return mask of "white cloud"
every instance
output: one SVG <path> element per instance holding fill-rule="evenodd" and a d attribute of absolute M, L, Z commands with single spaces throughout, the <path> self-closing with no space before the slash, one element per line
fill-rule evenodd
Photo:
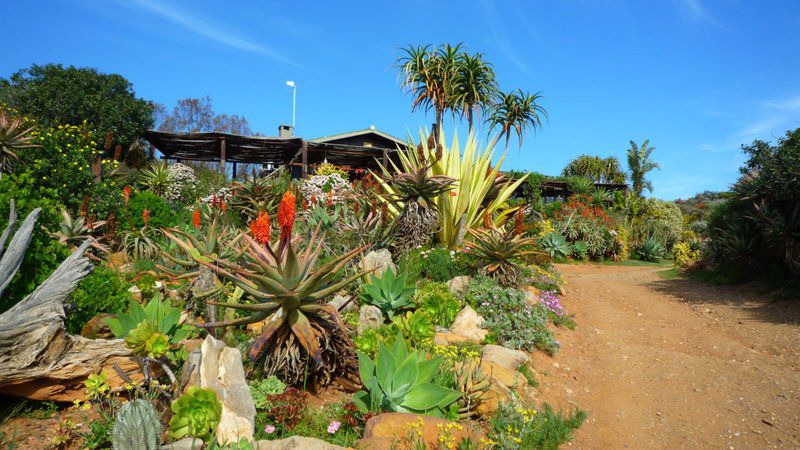
<path fill-rule="evenodd" d="M 275 60 L 290 64 L 294 64 L 289 58 L 262 45 L 226 31 L 220 24 L 212 23 L 188 11 L 182 10 L 167 4 L 150 0 L 134 0 L 125 4 L 138 6 L 139 8 L 155 14 L 199 35 L 229 47 L 265 56 Z"/>
<path fill-rule="evenodd" d="M 532 77 L 532 71 L 522 59 L 511 44 L 505 33 L 504 28 L 508 26 L 507 22 L 500 19 L 498 16 L 495 8 L 500 8 L 497 5 L 487 0 L 483 0 L 482 5 L 486 13 L 486 17 L 490 28 L 492 40 L 508 60 L 514 64 L 518 69 L 528 77 Z"/>
<path fill-rule="evenodd" d="M 694 20 L 706 22 L 712 24 L 716 26 L 722 26 L 719 22 L 710 15 L 706 9 L 699 0 L 681 0 L 686 9 Z"/>

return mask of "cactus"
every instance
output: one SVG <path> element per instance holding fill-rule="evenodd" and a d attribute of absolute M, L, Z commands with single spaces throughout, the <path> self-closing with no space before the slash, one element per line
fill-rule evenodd
<path fill-rule="evenodd" d="M 455 388 L 463 393 L 462 397 L 458 399 L 457 403 L 459 407 L 458 413 L 461 418 L 471 418 L 476 415 L 478 406 L 482 403 L 484 394 L 491 388 L 491 380 L 484 373 L 480 367 L 478 359 L 468 359 L 463 362 L 457 363 L 455 367 L 456 382 Z"/>
<path fill-rule="evenodd" d="M 121 407 L 114 423 L 112 435 L 113 450 L 152 450 L 160 448 L 161 425 L 159 421 L 155 410 L 152 404 L 146 400 L 139 399 L 128 402 Z"/>

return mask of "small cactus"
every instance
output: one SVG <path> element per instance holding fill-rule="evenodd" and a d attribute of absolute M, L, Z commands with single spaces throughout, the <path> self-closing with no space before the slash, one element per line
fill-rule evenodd
<path fill-rule="evenodd" d="M 484 373 L 480 367 L 478 359 L 468 359 L 465 361 L 457 363 L 455 367 L 456 383 L 455 388 L 463 393 L 462 397 L 457 400 L 459 408 L 458 414 L 462 418 L 471 418 L 477 414 L 477 407 L 482 403 L 484 394 L 491 388 L 491 380 Z"/>
<path fill-rule="evenodd" d="M 160 448 L 161 425 L 153 405 L 146 400 L 138 399 L 129 402 L 121 407 L 116 417 L 112 434 L 113 450 L 155 450 Z"/>

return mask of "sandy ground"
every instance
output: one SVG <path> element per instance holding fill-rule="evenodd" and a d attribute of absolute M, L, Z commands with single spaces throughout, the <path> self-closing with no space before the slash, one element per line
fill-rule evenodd
<path fill-rule="evenodd" d="M 534 357 L 542 399 L 561 409 L 582 408 L 591 414 L 568 447 L 607 449 L 708 448 L 721 449 L 800 448 L 800 301 L 775 302 L 747 287 L 714 287 L 694 280 L 662 278 L 656 273 L 666 268 L 588 265 L 559 265 L 568 283 L 562 303 L 574 316 L 579 327 L 574 331 L 556 330 L 563 347 L 553 359 L 538 352 Z"/>

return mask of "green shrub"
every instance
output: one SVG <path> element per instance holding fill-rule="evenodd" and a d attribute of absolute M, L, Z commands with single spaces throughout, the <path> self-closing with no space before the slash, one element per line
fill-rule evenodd
<path fill-rule="evenodd" d="M 553 258 L 566 258 L 572 251 L 571 247 L 564 236 L 559 233 L 554 231 L 547 234 L 540 239 L 539 240 L 539 244 L 546 253 Z"/>
<path fill-rule="evenodd" d="M 456 252 L 443 247 L 437 247 L 427 250 L 421 250 L 422 262 L 422 274 L 433 281 L 446 282 L 453 278 L 453 277 L 466 274 L 467 269 L 456 260 Z"/>
<path fill-rule="evenodd" d="M 450 293 L 447 284 L 443 282 L 431 282 L 424 285 L 417 289 L 415 299 L 418 306 L 421 310 L 425 311 L 435 324 L 444 327 L 449 327 L 462 306 L 461 302 Z"/>
<path fill-rule="evenodd" d="M 429 348 L 433 343 L 433 339 L 435 335 L 435 329 L 434 324 L 429 315 L 424 310 L 408 311 L 401 317 L 396 317 L 394 322 L 411 347 L 420 348 Z"/>
<path fill-rule="evenodd" d="M 74 334 L 79 333 L 84 325 L 92 318 L 98 314 L 104 313 L 115 314 L 123 312 L 127 309 L 130 298 L 128 290 L 129 285 L 120 273 L 107 267 L 100 266 L 81 281 L 70 296 L 67 302 L 73 305 L 74 309 L 66 317 L 67 330 Z"/>
<path fill-rule="evenodd" d="M 666 250 L 670 250 L 675 243 L 679 242 L 683 233 L 683 217 L 680 209 L 673 201 L 665 201 L 652 198 L 646 198 L 641 200 L 638 215 L 633 221 L 632 231 L 633 237 L 633 241 L 640 243 L 649 237 L 652 237 L 658 240 Z"/>
<path fill-rule="evenodd" d="M 414 293 L 414 287 L 407 282 L 408 275 L 404 273 L 396 274 L 392 269 L 387 269 L 378 277 L 371 273 L 369 283 L 363 284 L 361 288 L 360 298 L 362 303 L 377 306 L 387 316 L 389 320 L 392 320 L 397 312 L 412 307 L 412 297 Z"/>
<path fill-rule="evenodd" d="M 664 258 L 666 255 L 666 250 L 659 240 L 653 237 L 648 237 L 643 240 L 637 248 L 636 251 L 639 257 L 642 261 L 657 262 Z"/>
<path fill-rule="evenodd" d="M 287 385 L 275 376 L 275 374 L 263 379 L 251 381 L 249 385 L 254 404 L 257 409 L 268 409 L 269 405 L 268 396 L 272 395 L 281 394 L 285 392 Z"/>
<path fill-rule="evenodd" d="M 144 210 L 149 210 L 149 220 L 148 225 L 153 228 L 168 228 L 177 225 L 177 216 L 173 207 L 168 204 L 165 200 L 151 192 L 140 192 L 131 196 L 127 209 L 122 215 L 123 216 L 121 220 L 123 228 L 129 230 L 142 228 L 145 224 L 143 217 Z"/>
<path fill-rule="evenodd" d="M 513 349 L 523 349 L 529 351 L 538 349 L 552 356 L 557 351 L 559 344 L 547 326 L 548 312 L 545 306 L 540 302 L 530 305 L 525 298 L 525 293 L 517 289 L 500 287 L 494 280 L 486 277 L 478 276 L 472 279 L 468 286 L 466 297 L 468 302 L 485 318 L 488 329 L 500 345 Z"/>
<path fill-rule="evenodd" d="M 588 415 L 586 412 L 578 410 L 568 416 L 554 412 L 552 408 L 546 404 L 538 412 L 533 406 L 511 403 L 503 403 L 490 423 L 491 429 L 489 436 L 496 446 L 492 447 L 499 450 L 536 449 L 557 450 L 572 438 L 572 433 L 582 425 Z"/>

